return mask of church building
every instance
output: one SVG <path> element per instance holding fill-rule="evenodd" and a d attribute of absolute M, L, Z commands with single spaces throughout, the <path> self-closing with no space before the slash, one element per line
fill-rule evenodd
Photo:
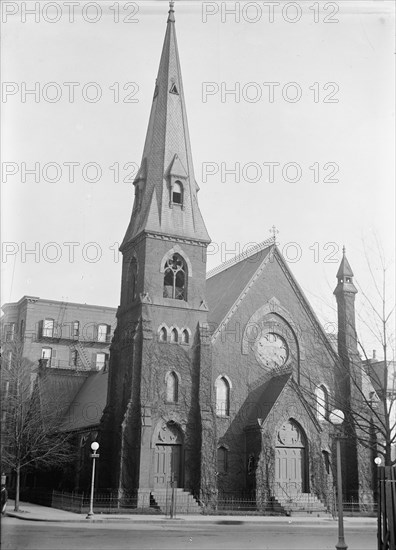
<path fill-rule="evenodd" d="M 210 238 L 198 205 L 198 186 L 194 172 L 176 33 L 174 7 L 171 1 L 163 47 L 140 169 L 134 182 L 135 196 L 131 219 L 120 249 L 123 256 L 120 304 L 117 313 L 117 324 L 111 345 L 108 373 L 107 403 L 97 432 L 100 444 L 99 487 L 117 489 L 120 495 L 135 495 L 143 502 L 149 498 L 158 502 L 171 483 L 210 506 L 221 495 L 254 495 L 257 504 L 273 501 L 280 505 L 298 498 L 328 506 L 332 494 L 335 472 L 333 427 L 329 421 L 330 410 L 348 402 L 351 389 L 346 373 L 358 355 L 355 328 L 353 273 L 344 254 L 337 278 L 336 290 L 339 330 L 338 347 L 329 339 L 272 238 L 247 253 L 206 274 L 206 252 Z M 348 436 L 345 496 L 358 498 L 371 489 L 364 474 L 368 460 L 357 444 L 356 433 Z"/>

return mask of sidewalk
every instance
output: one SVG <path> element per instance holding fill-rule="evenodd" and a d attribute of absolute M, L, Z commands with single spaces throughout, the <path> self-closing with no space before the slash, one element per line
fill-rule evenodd
<path fill-rule="evenodd" d="M 87 523 L 95 522 L 100 523 L 127 523 L 179 524 L 187 525 L 196 524 L 218 524 L 223 525 L 228 524 L 232 525 L 245 523 L 264 524 L 270 523 L 275 524 L 295 524 L 336 525 L 336 521 L 329 515 L 318 517 L 314 515 L 300 516 L 263 516 L 209 515 L 179 515 L 174 519 L 161 515 L 115 514 L 95 514 L 94 519 L 86 520 L 86 514 L 75 513 L 25 502 L 21 502 L 19 512 L 13 512 L 14 502 L 9 500 L 7 504 L 6 516 L 31 521 Z M 377 520 L 369 517 L 345 517 L 344 521 L 345 525 L 354 526 L 375 525 Z"/>

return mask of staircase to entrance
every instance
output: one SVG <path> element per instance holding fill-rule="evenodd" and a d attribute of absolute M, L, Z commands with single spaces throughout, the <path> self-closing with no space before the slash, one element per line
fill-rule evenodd
<path fill-rule="evenodd" d="M 191 493 L 181 488 L 175 488 L 175 501 L 176 499 L 175 510 L 176 514 L 200 514 L 202 511 L 201 507 Z M 172 488 L 158 488 L 152 490 L 150 494 L 150 506 L 156 508 L 165 514 L 170 513 L 172 494 Z"/>

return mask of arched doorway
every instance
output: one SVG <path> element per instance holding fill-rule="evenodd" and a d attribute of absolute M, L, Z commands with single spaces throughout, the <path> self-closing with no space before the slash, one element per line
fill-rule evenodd
<path fill-rule="evenodd" d="M 290 419 L 283 423 L 277 434 L 275 453 L 275 493 L 285 497 L 292 497 L 302 492 L 308 492 L 308 478 L 307 469 L 308 465 L 306 456 L 307 452 L 307 448 L 306 437 L 301 427 L 294 421 Z"/>
<path fill-rule="evenodd" d="M 165 488 L 172 481 L 176 482 L 176 487 L 182 487 L 183 480 L 182 475 L 183 438 L 180 430 L 176 424 L 172 422 L 163 422 L 158 430 L 155 448 L 154 465 L 154 488 Z"/>

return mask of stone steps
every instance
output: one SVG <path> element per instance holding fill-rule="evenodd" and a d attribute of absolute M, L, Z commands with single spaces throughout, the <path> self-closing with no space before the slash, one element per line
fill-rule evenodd
<path fill-rule="evenodd" d="M 177 488 L 175 491 L 176 508 L 174 512 L 184 514 L 199 514 L 203 511 L 200 506 L 192 495 L 188 492 L 181 488 Z M 156 489 L 151 491 L 151 497 L 153 506 L 158 508 L 162 513 L 170 513 L 172 494 L 172 489 Z"/>
<path fill-rule="evenodd" d="M 302 493 L 297 495 L 288 497 L 285 495 L 276 494 L 273 498 L 274 502 L 277 507 L 280 506 L 283 510 L 287 512 L 298 513 L 311 513 L 315 512 L 323 513 L 327 512 L 326 506 L 314 495 L 309 493 Z"/>

